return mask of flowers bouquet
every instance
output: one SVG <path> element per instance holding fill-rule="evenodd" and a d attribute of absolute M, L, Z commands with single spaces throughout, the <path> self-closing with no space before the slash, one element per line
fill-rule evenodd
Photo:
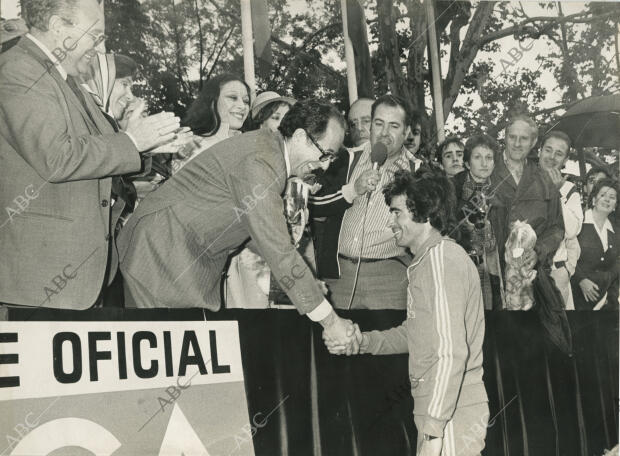
<path fill-rule="evenodd" d="M 533 250 L 537 240 L 536 234 L 532 227 L 526 222 L 517 221 L 512 224 L 510 233 L 506 242 L 505 249 L 505 258 L 506 266 L 505 270 L 506 284 L 506 291 L 505 296 L 507 310 L 528 310 L 534 305 L 533 288 L 532 282 L 535 278 L 537 273 L 530 264 L 526 264 L 525 259 L 528 253 Z"/>

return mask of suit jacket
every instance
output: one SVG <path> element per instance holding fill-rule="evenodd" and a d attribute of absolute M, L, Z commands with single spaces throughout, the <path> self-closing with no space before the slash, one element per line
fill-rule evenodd
<path fill-rule="evenodd" d="M 43 52 L 26 36 L 18 44 L 0 56 L 0 206 L 3 210 L 0 233 L 0 302 L 25 305 L 73 309 L 85 309 L 95 303 L 102 288 L 109 254 L 111 250 L 108 278 L 112 278 L 117 267 L 117 257 L 115 247 L 110 245 L 110 210 L 111 176 L 139 171 L 141 166 L 138 151 L 129 137 L 122 133 L 116 133 L 87 93 L 83 93 L 91 115 Z"/>
<path fill-rule="evenodd" d="M 118 236 L 120 266 L 130 298 L 137 307 L 204 307 L 214 310 L 220 309 L 220 280 L 228 254 L 251 238 L 256 249 L 272 270 L 273 275 L 301 313 L 312 311 L 324 298 L 313 274 L 291 242 L 286 222 L 282 197 L 287 177 L 283 141 L 279 134 L 257 131 L 240 135 L 217 143 L 189 162 L 160 187 L 145 197 Z"/>
<path fill-rule="evenodd" d="M 545 267 L 549 267 L 555 253 L 564 237 L 564 225 L 560 198 L 560 194 L 544 171 L 529 161 L 525 164 L 522 176 L 518 186 L 501 158 L 495 165 L 491 178 L 491 190 L 493 194 L 489 216 L 497 242 L 500 262 L 503 271 L 505 266 L 504 254 L 506 242 L 511 230 L 511 224 L 517 220 L 527 221 L 537 234 L 537 240 L 535 250 L 538 256 L 538 262 Z"/>

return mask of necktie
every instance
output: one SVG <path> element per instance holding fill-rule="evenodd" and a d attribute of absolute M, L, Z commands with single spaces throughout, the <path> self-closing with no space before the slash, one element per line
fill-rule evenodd
<path fill-rule="evenodd" d="M 87 104 L 84 96 L 82 92 L 79 88 L 75 80 L 72 76 L 67 76 L 67 82 L 69 86 L 76 96 L 82 105 L 93 125 L 98 126 L 94 119 L 92 114 Z"/>

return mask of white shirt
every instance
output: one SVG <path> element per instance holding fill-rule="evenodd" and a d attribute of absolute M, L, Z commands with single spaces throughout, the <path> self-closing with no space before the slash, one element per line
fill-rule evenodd
<path fill-rule="evenodd" d="M 606 252 L 608 248 L 608 235 L 607 230 L 614 232 L 613 228 L 608 218 L 607 217 L 601 229 L 600 230 L 593 218 L 592 209 L 588 209 L 585 213 L 584 220 L 583 224 L 592 224 L 601 241 L 603 247 L 603 251 Z"/>
<path fill-rule="evenodd" d="M 63 78 L 65 81 L 67 78 L 67 74 L 60 62 L 49 50 L 45 45 L 29 33 L 26 33 L 25 36 L 29 39 L 38 47 L 43 51 L 46 56 L 50 59 L 52 63 L 54 63 L 55 67 Z"/>
<path fill-rule="evenodd" d="M 568 194 L 575 185 L 567 180 L 559 190 L 561 195 L 562 211 L 565 228 L 565 235 L 554 256 L 553 262 L 559 262 L 564 261 L 571 275 L 573 274 L 581 252 L 581 249 L 577 240 L 577 236 L 581 230 L 584 217 L 579 193 L 575 192 L 567 199 Z"/>

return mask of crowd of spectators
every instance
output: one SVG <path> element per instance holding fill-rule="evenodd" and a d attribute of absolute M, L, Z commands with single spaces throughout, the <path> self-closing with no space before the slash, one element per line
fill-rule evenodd
<path fill-rule="evenodd" d="M 536 271 L 536 282 L 552 279 L 559 294 L 545 298 L 560 300 L 566 310 L 614 309 L 618 308 L 617 182 L 609 169 L 594 167 L 588 172 L 582 192 L 562 171 L 572 153 L 570 135 L 554 130 L 539 137 L 540 127 L 524 112 L 505 119 L 503 146 L 487 135 L 450 136 L 435 148 L 434 157 L 421 151 L 434 148 L 422 142 L 423 117 L 397 96 L 386 94 L 375 99 L 361 98 L 352 104 L 347 114 L 346 148 L 340 148 L 322 169 L 313 169 L 312 191 L 301 217 L 304 235 L 293 243 L 318 278 L 336 309 L 406 309 L 407 300 L 407 271 L 413 253 L 397 244 L 389 227 L 391 214 L 380 190 L 389 185 L 397 171 L 414 172 L 425 169 L 449 177 L 457 202 L 451 236 L 464 247 L 479 273 L 485 309 L 506 309 L 506 244 L 513 222 L 526 221 L 536 233 L 535 247 L 522 253 L 523 267 Z M 28 287 L 16 273 L 38 270 L 34 276 L 50 282 L 65 265 L 61 257 L 78 243 L 94 257 L 82 275 L 91 282 L 83 290 L 63 299 L 69 308 L 84 308 L 93 305 L 122 305 L 124 300 L 115 242 L 138 206 L 155 198 L 148 196 L 199 156 L 221 142 L 255 130 L 280 135 L 279 125 L 298 100 L 272 92 L 262 92 L 252 101 L 248 85 L 237 75 L 223 74 L 210 78 L 181 121 L 170 113 L 148 115 L 145 102 L 131 93 L 138 66 L 130 57 L 97 52 L 104 33 L 96 28 L 59 63 L 52 34 L 63 33 L 67 40 L 76 21 L 99 19 L 81 10 L 73 21 L 59 15 L 25 14 L 30 32 L 20 39 L 11 37 L 11 46 L 3 45 L 0 73 L 3 154 L 19 156 L 2 169 L 3 181 L 15 183 L 3 188 L 3 205 L 9 209 L 30 184 L 36 185 L 41 195 L 9 213 L 8 227 L 1 231 L 4 243 L 23 249 L 2 272 L 3 292 L 0 300 L 13 304 L 36 305 L 37 300 L 20 290 Z M 275 279 L 261 252 L 241 244 L 231 251 L 221 276 L 220 302 L 229 307 L 270 307 Z M 17 63 L 21 56 L 29 54 L 52 65 L 43 64 L 44 77 L 34 78 L 32 65 Z M 56 90 L 50 84 L 59 77 L 64 80 L 65 97 L 58 106 L 44 98 Z M 387 160 L 378 168 L 373 164 L 372 151 L 379 142 L 387 148 Z M 64 223 L 89 219 L 73 236 L 61 235 Z M 40 249 L 32 238 L 50 238 Z M 307 138 L 323 153 L 323 148 L 311 134 Z M 66 120 L 66 124 L 47 121 L 53 117 Z M 128 233 L 121 244 L 135 242 Z M 286 185 L 289 200 L 295 185 Z M 36 230 L 27 223 L 37 216 Z M 46 305 L 55 307 L 48 292 Z M 84 171 L 86 162 L 92 162 L 94 168 Z"/>

